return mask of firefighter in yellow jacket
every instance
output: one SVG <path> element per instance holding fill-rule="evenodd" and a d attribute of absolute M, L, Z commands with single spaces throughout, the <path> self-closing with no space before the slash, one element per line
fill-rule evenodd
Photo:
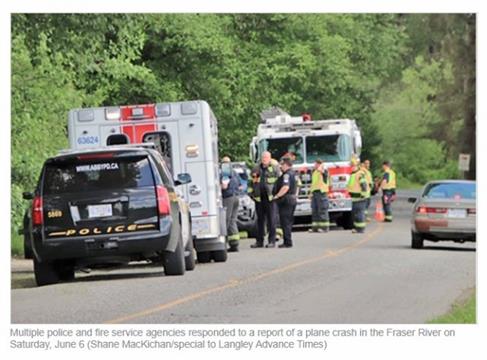
<path fill-rule="evenodd" d="M 392 222 L 393 218 L 392 213 L 392 203 L 395 199 L 396 195 L 396 173 L 391 169 L 391 165 L 389 161 L 383 161 L 383 176 L 380 187 L 382 190 L 382 200 L 385 216 L 385 222 Z"/>
<path fill-rule="evenodd" d="M 370 206 L 371 200 L 372 191 L 374 187 L 372 174 L 370 171 L 370 161 L 368 160 L 363 161 L 360 166 L 361 169 L 364 173 L 366 177 L 367 182 L 369 189 L 366 201 L 365 212 L 366 221 L 370 223 L 370 219 L 368 215 L 368 210 Z"/>
<path fill-rule="evenodd" d="M 352 232 L 357 233 L 364 233 L 366 225 L 365 211 L 369 189 L 366 176 L 363 170 L 360 169 L 359 164 L 359 160 L 353 157 L 351 161 L 352 167 L 352 172 L 348 184 L 347 189 L 350 194 L 352 201 L 352 215 L 354 223 L 354 228 Z"/>
<path fill-rule="evenodd" d="M 329 185 L 329 177 L 328 172 L 320 158 L 315 161 L 313 172 L 312 170 L 310 191 L 312 215 L 312 227 L 309 232 L 328 232 L 330 226 L 328 209 L 329 207 L 328 197 Z"/>

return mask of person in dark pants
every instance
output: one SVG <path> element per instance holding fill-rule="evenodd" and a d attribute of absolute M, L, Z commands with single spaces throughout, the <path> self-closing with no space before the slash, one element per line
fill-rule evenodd
<path fill-rule="evenodd" d="M 252 171 L 252 182 L 249 193 L 256 203 L 256 208 L 258 227 L 256 243 L 252 244 L 250 248 L 258 248 L 263 247 L 266 223 L 268 232 L 268 244 L 265 246 L 270 248 L 275 247 L 276 235 L 276 231 L 277 209 L 276 205 L 273 201 L 273 195 L 272 191 L 277 179 L 281 174 L 280 170 L 276 161 L 272 159 L 270 152 L 264 151 L 261 157 L 261 161 Z"/>
<path fill-rule="evenodd" d="M 279 244 L 279 248 L 288 248 L 293 246 L 292 237 L 292 228 L 294 221 L 294 213 L 297 201 L 296 196 L 296 178 L 294 173 L 292 170 L 292 162 L 290 158 L 282 158 L 280 164 L 282 174 L 277 181 L 273 191 L 275 195 L 274 194 L 273 202 L 277 203 L 280 221 L 280 223 L 283 229 L 283 244 Z"/>
<path fill-rule="evenodd" d="M 314 169 L 312 173 L 310 191 L 312 214 L 312 228 L 308 231 L 313 232 L 328 232 L 330 226 L 328 209 L 329 207 L 328 197 L 329 185 L 329 179 L 328 172 L 321 160 L 317 159 L 314 165 Z"/>
<path fill-rule="evenodd" d="M 366 225 L 365 211 L 366 207 L 366 201 L 369 191 L 367 180 L 364 172 L 360 168 L 358 159 L 352 158 L 351 162 L 352 168 L 352 172 L 350 176 L 347 188 L 352 200 L 352 214 L 354 222 L 354 226 L 353 233 L 364 233 Z"/>
<path fill-rule="evenodd" d="M 392 203 L 395 199 L 396 195 L 396 173 L 391 169 L 391 165 L 389 161 L 384 161 L 382 167 L 384 171 L 382 181 L 380 186 L 382 190 L 382 200 L 385 216 L 385 222 L 392 222 L 393 218 L 392 213 Z"/>
<path fill-rule="evenodd" d="M 371 196 L 376 195 L 373 191 L 374 188 L 373 179 L 372 173 L 370 171 L 370 160 L 366 159 L 362 164 L 361 162 L 361 169 L 364 173 L 369 187 L 369 192 L 366 201 L 365 209 L 365 213 L 366 221 L 370 223 L 370 219 L 368 211 L 369 208 L 371 203 Z"/>
<path fill-rule="evenodd" d="M 239 243 L 240 237 L 237 225 L 237 219 L 239 202 L 238 193 L 240 185 L 239 175 L 233 170 L 230 163 L 231 161 L 229 157 L 225 156 L 222 160 L 221 169 L 221 181 L 223 205 L 226 209 L 227 240 L 229 247 L 228 251 L 233 252 L 237 252 L 239 248 Z"/>

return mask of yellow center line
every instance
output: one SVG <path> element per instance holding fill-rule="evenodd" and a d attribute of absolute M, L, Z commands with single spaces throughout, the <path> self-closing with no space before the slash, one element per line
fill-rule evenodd
<path fill-rule="evenodd" d="M 138 318 L 146 316 L 172 308 L 176 306 L 200 299 L 207 296 L 232 288 L 245 284 L 258 281 L 274 275 L 290 271 L 331 257 L 335 257 L 358 247 L 369 241 L 382 231 L 384 226 L 381 222 L 373 231 L 369 233 L 362 239 L 352 244 L 334 251 L 328 250 L 321 255 L 300 261 L 265 272 L 241 279 L 232 279 L 225 284 L 197 292 L 180 298 L 151 308 L 104 322 L 107 324 L 112 324 L 123 323 Z"/>

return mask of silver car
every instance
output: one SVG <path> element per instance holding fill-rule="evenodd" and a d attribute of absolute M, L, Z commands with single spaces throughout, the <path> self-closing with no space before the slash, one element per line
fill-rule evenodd
<path fill-rule="evenodd" d="M 412 216 L 412 248 L 418 249 L 423 247 L 424 240 L 435 241 L 433 242 L 448 240 L 462 243 L 466 241 L 476 241 L 476 182 L 464 180 L 440 180 L 427 183 L 423 189 L 419 198 L 409 198 L 408 201 L 414 204 Z"/>

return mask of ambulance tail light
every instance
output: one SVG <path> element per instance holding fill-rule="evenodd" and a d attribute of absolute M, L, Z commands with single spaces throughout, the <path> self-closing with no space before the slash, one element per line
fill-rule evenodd
<path fill-rule="evenodd" d="M 43 202 L 42 197 L 38 196 L 35 196 L 33 200 L 32 207 L 32 222 L 34 226 L 39 226 L 43 224 Z"/>
<path fill-rule="evenodd" d="M 170 203 L 169 194 L 167 190 L 164 186 L 160 185 L 157 185 L 156 190 L 157 188 L 157 199 L 158 211 L 159 215 L 165 216 L 170 215 Z"/>

